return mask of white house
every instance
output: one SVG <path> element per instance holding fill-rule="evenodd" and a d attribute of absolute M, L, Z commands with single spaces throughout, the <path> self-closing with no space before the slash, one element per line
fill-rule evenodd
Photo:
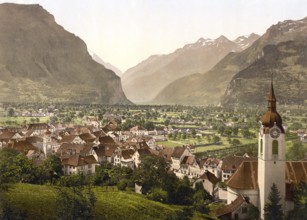
<path fill-rule="evenodd" d="M 66 158 L 62 158 L 62 162 L 64 175 L 68 175 L 82 173 L 86 175 L 89 175 L 95 173 L 95 168 L 98 164 L 93 155 L 83 156 L 82 156 L 78 154 L 74 154 L 76 155 L 72 155 Z"/>

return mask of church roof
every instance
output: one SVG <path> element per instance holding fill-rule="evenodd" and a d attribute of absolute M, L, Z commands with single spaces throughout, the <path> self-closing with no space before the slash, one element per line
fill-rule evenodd
<path fill-rule="evenodd" d="M 305 182 L 307 182 L 307 161 L 290 161 L 286 162 L 286 182 L 290 183 L 294 183 L 297 184 L 302 181 Z"/>
<path fill-rule="evenodd" d="M 258 172 L 258 162 L 256 161 L 243 161 L 234 174 L 229 178 L 227 182 L 227 186 L 237 189 L 256 189 L 258 188 L 258 184 L 257 180 L 258 180 L 257 176 Z"/>
<path fill-rule="evenodd" d="M 226 183 L 228 187 L 232 187 L 231 188 L 244 190 L 251 189 L 258 189 L 258 161 L 244 161 L 239 167 L 235 173 L 230 177 Z M 285 173 L 286 183 L 291 184 L 297 184 L 301 182 L 307 182 L 307 161 L 288 161 L 286 162 Z"/>

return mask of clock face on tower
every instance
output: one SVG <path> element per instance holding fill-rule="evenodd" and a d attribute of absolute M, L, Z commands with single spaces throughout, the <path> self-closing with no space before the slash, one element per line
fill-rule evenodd
<path fill-rule="evenodd" d="M 273 127 L 270 131 L 270 136 L 273 138 L 278 138 L 281 132 L 279 128 L 275 127 Z"/>

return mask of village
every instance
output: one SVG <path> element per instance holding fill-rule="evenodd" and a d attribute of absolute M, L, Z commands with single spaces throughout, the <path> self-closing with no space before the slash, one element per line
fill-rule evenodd
<path fill-rule="evenodd" d="M 252 181 L 244 179 L 244 175 L 255 175 L 258 157 L 259 149 L 256 137 L 256 132 L 250 131 L 248 137 L 256 142 L 253 144 L 255 151 L 245 148 L 240 151 L 227 151 L 228 154 L 222 156 L 218 154 L 214 155 L 205 152 L 198 153 L 197 148 L 202 144 L 179 144 L 173 141 L 178 146 L 166 146 L 165 143 L 179 133 L 192 136 L 192 130 L 194 138 L 210 133 L 210 140 L 205 146 L 209 146 L 223 141 L 226 137 L 230 139 L 234 135 L 226 131 L 230 128 L 235 131 L 234 127 L 238 125 L 238 118 L 224 123 L 225 128 L 216 128 L 216 132 L 206 133 L 202 132 L 204 127 L 199 118 L 194 120 L 192 116 L 190 121 L 174 117 L 168 118 L 164 126 L 150 126 L 151 130 L 136 125 L 125 131 L 122 125 L 127 121 L 126 117 L 105 113 L 100 121 L 98 116 L 82 116 L 84 125 L 74 125 L 70 123 L 48 122 L 26 123 L 20 127 L 1 128 L 0 141 L 0 149 L 13 149 L 24 155 L 33 162 L 34 166 L 41 166 L 46 158 L 51 155 L 58 157 L 61 162 L 63 174 L 67 176 L 79 174 L 88 175 L 93 175 L 100 165 L 108 163 L 120 167 L 126 167 L 132 170 L 138 169 L 146 157 L 162 158 L 170 164 L 170 170 L 180 179 L 188 178 L 192 188 L 200 183 L 206 192 L 210 194 L 212 201 L 227 205 L 216 210 L 215 217 L 238 216 L 244 219 L 247 215 L 247 204 L 257 204 L 257 183 L 255 177 Z M 55 113 L 47 114 L 42 110 L 23 113 L 19 115 L 8 108 L 9 116 L 51 117 L 57 117 Z M 303 163 L 297 162 L 291 162 L 288 166 L 289 172 L 296 181 L 307 177 L 297 176 L 300 172 L 298 166 L 305 170 Z M 306 141 L 306 131 L 300 128 L 287 134 L 291 139 L 299 140 L 303 146 Z M 142 186 L 135 183 L 135 193 L 142 193 Z M 218 112 L 215 117 L 220 124 L 222 115 Z M 285 122 L 281 128 L 290 130 Z M 195 127 L 188 127 L 199 124 L 202 129 Z M 288 210 L 293 209 L 293 203 L 289 205 Z M 291 125 L 292 127 L 298 124 L 295 120 Z M 176 124 L 187 126 L 176 128 Z M 206 124 L 207 128 L 213 125 Z M 243 126 L 242 133 L 246 131 Z M 234 193 L 240 195 L 234 197 Z M 213 143 L 211 139 L 216 139 Z"/>

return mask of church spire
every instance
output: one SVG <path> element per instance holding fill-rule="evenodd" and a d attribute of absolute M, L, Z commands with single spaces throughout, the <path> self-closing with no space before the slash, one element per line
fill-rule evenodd
<path fill-rule="evenodd" d="M 271 83 L 270 92 L 268 98 L 268 110 L 271 111 L 275 111 L 276 113 L 276 99 L 274 91 L 273 83 L 273 79 L 271 79 Z"/>
<path fill-rule="evenodd" d="M 267 98 L 268 104 L 268 109 L 267 111 L 261 118 L 262 125 L 267 128 L 271 128 L 276 125 L 277 126 L 279 127 L 283 134 L 284 132 L 284 130 L 282 126 L 282 119 L 280 115 L 278 113 L 276 109 L 276 99 L 274 91 L 273 83 L 273 79 L 271 77 L 271 84 L 268 99 Z"/>

